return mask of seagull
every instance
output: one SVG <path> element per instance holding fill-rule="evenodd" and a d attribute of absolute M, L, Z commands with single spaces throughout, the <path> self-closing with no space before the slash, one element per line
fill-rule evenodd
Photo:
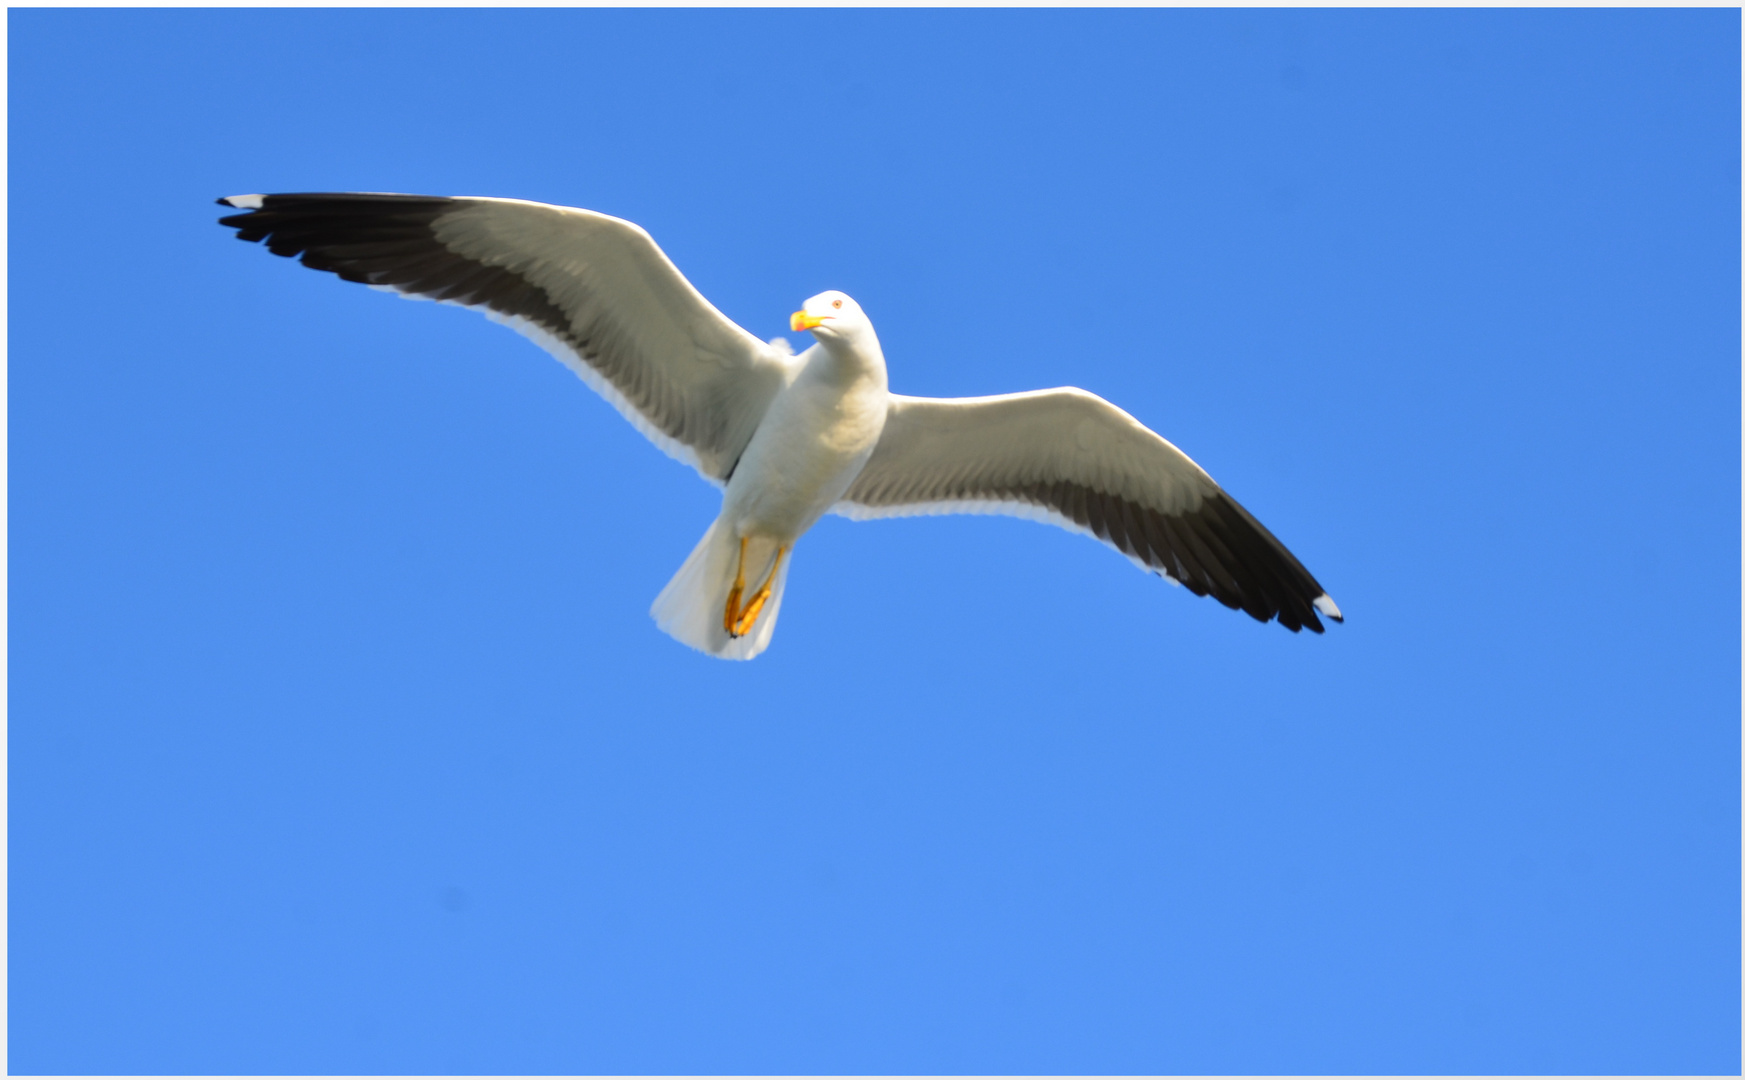
<path fill-rule="evenodd" d="M 1260 620 L 1322 633 L 1322 618 L 1344 621 L 1334 601 L 1284 545 L 1184 453 L 1124 411 L 1095 394 L 1071 387 L 973 398 L 937 399 L 890 393 L 884 353 L 864 309 L 840 290 L 818 293 L 790 317 L 790 328 L 811 333 L 815 342 L 796 357 L 781 338 L 766 343 L 729 320 L 690 284 L 642 227 L 593 211 L 512 199 L 365 193 L 234 195 L 217 201 L 238 212 L 219 219 L 239 237 L 318 270 L 407 296 L 475 308 L 535 341 L 576 373 L 657 446 L 724 490 L 720 513 L 650 609 L 657 626 L 677 640 L 715 657 L 749 660 L 767 649 L 779 614 L 795 543 L 828 511 L 853 519 L 953 513 L 1003 514 L 1049 523 L 1102 540 L 1146 570 Z"/>

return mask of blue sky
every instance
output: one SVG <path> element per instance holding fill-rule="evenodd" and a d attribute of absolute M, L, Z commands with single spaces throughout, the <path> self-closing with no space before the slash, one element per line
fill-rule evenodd
<path fill-rule="evenodd" d="M 1736 1072 L 1740 1065 L 1739 12 L 148 12 L 10 11 L 10 1066 L 14 1072 Z M 713 517 L 718 498 L 532 345 L 470 313 L 389 299 L 238 243 L 214 225 L 216 195 L 273 190 L 377 190 L 513 196 L 589 207 L 639 221 L 722 311 L 766 338 L 807 295 L 841 287 L 874 318 L 899 392 L 956 396 L 1075 384 L 1109 397 L 1190 453 L 1302 557 L 1349 615 L 1325 637 L 1294 636 L 1164 585 L 1085 538 L 1005 519 L 826 520 L 800 544 L 774 647 L 751 665 L 714 662 L 661 636 L 645 610 Z"/>

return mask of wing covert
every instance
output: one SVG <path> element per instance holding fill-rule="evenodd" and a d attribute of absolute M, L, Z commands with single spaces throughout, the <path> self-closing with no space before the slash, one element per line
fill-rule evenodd
<path fill-rule="evenodd" d="M 1273 535 L 1177 448 L 1104 399 L 1074 387 L 980 398 L 934 399 L 893 395 L 884 432 L 868 463 L 834 511 L 852 519 L 947 513 L 994 513 L 1045 521 L 1101 539 L 1148 569 L 1264 622 L 1275 617 L 1287 629 L 1323 631 L 1319 614 L 1342 622 L 1338 609 L 1306 569 Z"/>
<path fill-rule="evenodd" d="M 539 343 L 583 378 L 657 445 L 717 483 L 724 482 L 770 403 L 790 376 L 787 357 L 723 317 L 680 273 L 644 230 L 629 222 L 594 212 L 519 200 L 352 193 L 237 196 L 219 203 L 248 211 L 220 219 L 243 240 L 264 242 L 270 251 L 347 279 L 417 297 L 477 308 Z"/>

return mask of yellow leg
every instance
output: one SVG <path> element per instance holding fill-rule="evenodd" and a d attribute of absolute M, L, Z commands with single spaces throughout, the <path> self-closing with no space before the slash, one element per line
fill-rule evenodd
<path fill-rule="evenodd" d="M 739 557 L 735 580 L 727 599 L 724 614 L 724 629 L 733 637 L 740 636 L 734 629 L 740 613 L 738 605 L 744 586 L 743 572 L 747 538 L 742 537 L 740 541 Z"/>
<path fill-rule="evenodd" d="M 738 638 L 748 633 L 771 594 L 774 581 L 785 553 L 785 546 L 778 546 L 775 559 L 766 580 L 741 611 L 737 618 L 733 618 L 733 609 L 743 584 L 737 577 L 734 591 L 730 594 L 727 629 L 731 637 Z M 742 539 L 741 570 L 742 575 L 744 543 Z"/>

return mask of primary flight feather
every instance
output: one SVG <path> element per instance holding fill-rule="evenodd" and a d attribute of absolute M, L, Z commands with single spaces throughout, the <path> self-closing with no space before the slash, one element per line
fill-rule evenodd
<path fill-rule="evenodd" d="M 578 374 L 656 444 L 725 489 L 720 515 L 652 606 L 653 618 L 672 637 L 714 656 L 747 660 L 766 649 L 777 620 L 794 544 L 827 510 L 852 518 L 967 512 L 1027 516 L 1097 537 L 1148 569 L 1263 621 L 1322 632 L 1321 616 L 1342 622 L 1338 607 L 1295 557 L 1186 455 L 1116 406 L 1086 391 L 1068 388 L 978 398 L 930 399 L 889 393 L 883 352 L 865 312 L 845 293 L 821 292 L 791 316 L 791 329 L 812 331 L 816 343 L 797 357 L 742 330 L 696 291 L 641 227 L 596 212 L 516 200 L 342 193 L 231 196 L 218 202 L 242 212 L 219 219 L 242 238 L 348 280 L 477 309 L 532 338 Z"/>

